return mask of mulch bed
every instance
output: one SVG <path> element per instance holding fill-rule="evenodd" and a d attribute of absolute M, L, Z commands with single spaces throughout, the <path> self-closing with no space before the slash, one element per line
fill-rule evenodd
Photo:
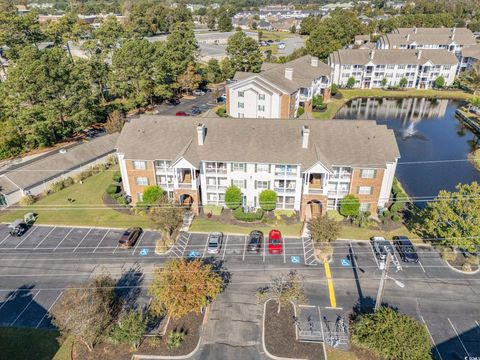
<path fill-rule="evenodd" d="M 456 269 L 461 271 L 465 271 L 463 268 L 463 264 L 465 263 L 467 258 L 461 253 L 456 253 L 456 256 L 454 260 L 450 261 L 448 261 L 448 265 L 449 264 Z M 471 272 L 473 272 L 477 270 L 478 269 L 478 265 L 471 265 Z"/>
<path fill-rule="evenodd" d="M 204 313 L 197 314 L 193 312 L 177 320 L 171 319 L 169 323 L 164 337 L 156 337 L 150 336 L 145 338 L 137 351 L 132 351 L 128 345 L 120 344 L 114 344 L 107 342 L 103 342 L 95 346 L 94 350 L 90 352 L 82 343 L 76 343 L 74 347 L 72 359 L 75 360 L 130 360 L 133 354 L 152 355 L 175 356 L 187 355 L 194 350 L 199 341 L 202 322 L 204 317 Z M 182 331 L 186 334 L 181 347 L 174 349 L 168 349 L 167 342 L 168 335 L 172 330 Z"/>
<path fill-rule="evenodd" d="M 212 215 L 214 216 L 209 217 L 202 212 L 198 217 L 213 220 L 224 223 L 228 224 L 241 226 L 248 227 L 252 227 L 256 224 L 260 224 L 264 223 L 268 225 L 273 225 L 277 220 L 273 212 L 265 212 L 264 218 L 262 220 L 253 222 L 246 222 L 238 221 L 234 218 L 232 210 L 228 209 L 223 209 L 222 213 L 218 216 Z M 282 216 L 282 222 L 288 225 L 294 224 L 298 222 L 299 220 L 298 216 L 292 216 L 290 217 Z"/>
<path fill-rule="evenodd" d="M 298 342 L 296 339 L 295 327 L 293 319 L 294 317 L 294 310 L 292 305 L 282 306 L 280 314 L 277 313 L 277 302 L 272 300 L 267 302 L 265 313 L 265 347 L 270 354 L 281 357 L 296 359 L 312 359 L 319 360 L 324 359 L 323 344 L 311 343 Z"/>
<path fill-rule="evenodd" d="M 105 193 L 102 197 L 103 203 L 110 208 L 115 211 L 129 215 L 133 214 L 132 213 L 130 209 L 130 208 L 121 205 L 117 203 L 118 202 L 109 195 Z"/>

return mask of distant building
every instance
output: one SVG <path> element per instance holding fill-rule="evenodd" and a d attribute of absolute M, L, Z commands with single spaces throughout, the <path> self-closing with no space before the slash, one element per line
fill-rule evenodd
<path fill-rule="evenodd" d="M 478 45 L 470 46 L 462 48 L 461 55 L 459 65 L 459 72 L 460 72 L 472 69 L 476 64 L 480 64 L 480 44 Z"/>
<path fill-rule="evenodd" d="M 30 13 L 30 10 L 26 7 L 28 6 L 22 5 L 15 5 L 17 14 L 25 14 Z"/>

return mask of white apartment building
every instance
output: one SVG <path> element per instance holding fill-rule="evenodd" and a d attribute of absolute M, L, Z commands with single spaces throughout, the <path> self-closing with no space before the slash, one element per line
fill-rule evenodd
<path fill-rule="evenodd" d="M 461 72 L 466 71 L 472 69 L 475 65 L 480 63 L 480 45 L 473 45 L 475 46 L 470 46 L 462 48 L 459 64 L 459 68 L 458 72 Z"/>
<path fill-rule="evenodd" d="M 407 88 L 427 89 L 433 87 L 436 79 L 441 75 L 445 81 L 445 87 L 453 84 L 457 72 L 458 60 L 454 54 L 445 50 L 431 50 L 377 49 L 370 50 L 366 49 L 345 49 L 334 52 L 329 56 L 328 63 L 331 67 L 333 72 L 333 82 L 341 86 L 346 86 L 350 77 L 355 79 L 355 88 L 377 88 L 383 86 L 382 81 L 386 79 L 386 86 L 399 86 L 402 78 L 407 79 Z"/>
<path fill-rule="evenodd" d="M 226 105 L 227 112 L 231 117 L 240 118 L 294 118 L 297 114 L 299 107 L 304 107 L 306 111 L 311 111 L 311 102 L 314 95 L 322 95 L 327 101 L 330 96 L 331 72 L 330 67 L 313 56 L 305 56 L 283 64 L 264 63 L 261 73 L 236 72 L 235 77 L 226 89 L 227 98 Z"/>
<path fill-rule="evenodd" d="M 258 208 L 260 191 L 271 189 L 277 193 L 277 209 L 299 210 L 303 219 L 339 207 L 340 200 L 348 194 L 354 194 L 360 199 L 362 210 L 374 213 L 388 202 L 399 153 L 393 131 L 372 121 L 335 120 L 331 121 L 299 120 L 199 118 L 190 118 L 179 121 L 176 117 L 143 116 L 127 123 L 121 133 L 117 145 L 117 151 L 125 192 L 131 196 L 134 203 L 142 200 L 142 194 L 146 186 L 158 184 L 174 199 L 180 203 L 188 205 L 196 212 L 205 204 L 225 205 L 225 190 L 232 185 L 239 187 L 243 195 L 243 205 L 248 208 Z"/>

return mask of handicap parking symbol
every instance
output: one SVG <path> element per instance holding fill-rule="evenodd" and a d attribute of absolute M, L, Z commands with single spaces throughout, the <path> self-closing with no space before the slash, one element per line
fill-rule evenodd
<path fill-rule="evenodd" d="M 299 264 L 300 262 L 300 257 L 298 256 L 291 256 L 291 263 L 295 264 Z"/>
<path fill-rule="evenodd" d="M 199 253 L 196 251 L 193 250 L 189 252 L 188 257 L 189 258 L 195 258 L 199 256 Z"/>
<path fill-rule="evenodd" d="M 140 252 L 140 256 L 146 256 L 148 254 L 149 250 L 148 248 L 143 248 Z"/>
<path fill-rule="evenodd" d="M 341 261 L 341 265 L 346 267 L 351 266 L 351 262 L 346 258 L 342 258 Z"/>

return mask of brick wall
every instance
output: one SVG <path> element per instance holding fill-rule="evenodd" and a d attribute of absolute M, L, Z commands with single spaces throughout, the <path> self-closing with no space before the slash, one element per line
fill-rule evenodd
<path fill-rule="evenodd" d="M 146 161 L 147 165 L 145 170 L 140 170 L 134 169 L 132 160 L 125 160 L 131 194 L 133 204 L 136 204 L 137 200 L 137 194 L 142 193 L 147 186 L 156 184 L 154 165 L 153 161 Z M 149 185 L 145 186 L 137 185 L 136 180 L 137 177 L 144 177 L 148 178 Z"/>
<path fill-rule="evenodd" d="M 367 179 L 361 178 L 361 168 L 354 168 L 352 174 L 352 178 L 350 194 L 354 195 L 359 198 L 360 203 L 364 202 L 368 202 L 370 205 L 370 211 L 372 215 L 375 215 L 377 211 L 377 205 L 380 195 L 381 187 L 384 174 L 384 169 L 375 169 L 375 177 L 371 179 Z M 367 195 L 362 195 L 358 194 L 358 188 L 361 186 L 371 186 L 372 188 L 371 194 Z"/>
<path fill-rule="evenodd" d="M 289 118 L 290 118 L 290 96 L 287 94 L 283 94 L 282 93 L 281 98 L 280 107 L 281 105 L 280 114 L 280 118 L 284 119 Z"/>
<path fill-rule="evenodd" d="M 230 90 L 231 92 L 230 88 L 227 87 L 226 90 L 226 101 L 225 105 L 227 114 L 230 114 Z"/>
<path fill-rule="evenodd" d="M 309 202 L 313 201 L 317 201 L 321 203 L 321 207 L 322 215 L 325 215 L 327 210 L 327 197 L 323 195 L 316 195 L 318 194 L 312 195 L 302 194 L 301 203 L 300 214 L 300 218 L 303 222 L 304 221 L 309 219 L 306 219 L 308 211 L 306 208 L 310 206 Z"/>

